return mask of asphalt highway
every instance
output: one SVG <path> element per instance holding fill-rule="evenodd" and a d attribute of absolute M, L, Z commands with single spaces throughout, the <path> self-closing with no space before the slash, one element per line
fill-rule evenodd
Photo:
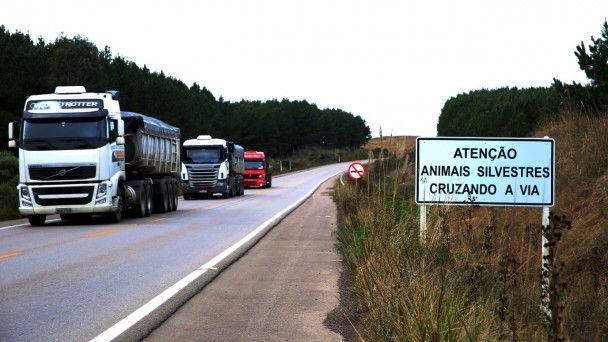
<path fill-rule="evenodd" d="M 312 169 L 274 178 L 272 189 L 247 189 L 244 196 L 228 199 L 180 201 L 177 212 L 153 215 L 144 219 L 127 218 L 119 224 L 110 224 L 96 218 L 84 223 L 67 223 L 55 220 L 42 227 L 31 227 L 27 224 L 0 224 L 0 341 L 46 341 L 89 340 L 97 337 L 193 272 L 233 246 L 281 211 L 302 199 L 323 181 L 347 168 L 347 162 Z"/>

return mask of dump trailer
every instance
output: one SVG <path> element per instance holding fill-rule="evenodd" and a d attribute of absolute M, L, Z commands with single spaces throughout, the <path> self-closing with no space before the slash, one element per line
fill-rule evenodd
<path fill-rule="evenodd" d="M 194 197 L 209 197 L 219 193 L 224 198 L 244 195 L 244 147 L 222 139 L 215 139 L 208 135 L 201 135 L 194 139 L 184 141 L 182 149 L 182 170 L 181 174 L 184 199 L 188 200 Z"/>
<path fill-rule="evenodd" d="M 29 219 L 31 225 L 43 225 L 48 214 L 59 214 L 62 220 L 82 219 L 98 213 L 104 215 L 114 222 L 119 222 L 127 212 L 137 217 L 149 216 L 151 212 L 164 212 L 177 210 L 178 181 L 180 169 L 180 130 L 158 119 L 138 113 L 120 111 L 119 94 L 116 90 L 103 93 L 87 93 L 84 87 L 74 87 L 57 87 L 54 94 L 36 95 L 30 96 L 26 101 L 22 119 L 18 122 L 9 123 L 9 147 L 19 147 L 19 212 Z"/>

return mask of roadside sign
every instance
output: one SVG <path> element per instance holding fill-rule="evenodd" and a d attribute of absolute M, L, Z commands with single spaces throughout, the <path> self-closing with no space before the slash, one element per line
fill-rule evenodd
<path fill-rule="evenodd" d="M 347 170 L 348 175 L 351 179 L 356 180 L 360 179 L 364 177 L 366 173 L 365 168 L 363 164 L 359 162 L 354 162 L 349 165 L 348 170 L 348 172 Z"/>
<path fill-rule="evenodd" d="M 541 309 L 549 319 L 552 315 L 549 291 L 552 269 L 549 258 L 551 245 L 547 233 L 549 224 L 550 206 L 554 206 L 555 162 L 555 141 L 548 137 L 542 138 L 449 138 L 437 137 L 435 138 L 418 138 L 416 148 L 416 174 L 415 191 L 416 201 L 420 206 L 420 238 L 422 242 L 426 241 L 427 219 L 427 204 L 455 204 L 468 205 L 473 204 L 491 206 L 534 206 L 543 208 L 541 240 Z"/>
<path fill-rule="evenodd" d="M 554 206 L 554 191 L 555 161 L 554 140 L 549 138 L 450 138 L 436 137 L 434 138 L 418 138 L 416 153 L 416 203 L 421 204 L 471 204 L 495 206 Z"/>

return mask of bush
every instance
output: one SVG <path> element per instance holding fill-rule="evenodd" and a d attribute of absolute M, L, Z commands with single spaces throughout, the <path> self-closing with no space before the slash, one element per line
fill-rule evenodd
<path fill-rule="evenodd" d="M 16 188 L 19 178 L 18 158 L 16 157 L 9 151 L 3 150 L 5 151 L 0 151 L 0 219 L 11 219 L 19 216 L 17 209 L 18 207 L 18 194 Z"/>

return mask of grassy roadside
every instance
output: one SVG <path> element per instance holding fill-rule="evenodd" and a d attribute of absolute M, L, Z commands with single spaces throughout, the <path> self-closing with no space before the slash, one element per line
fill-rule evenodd
<path fill-rule="evenodd" d="M 335 198 L 339 211 L 338 246 L 353 284 L 352 291 L 357 301 L 364 337 L 368 340 L 551 340 L 559 338 L 578 340 L 606 340 L 608 336 L 608 212 L 608 142 L 604 136 L 608 129 L 608 118 L 587 118 L 573 117 L 547 125 L 533 135 L 555 137 L 557 144 L 557 199 L 554 211 L 564 216 L 553 216 L 552 226 L 561 239 L 557 244 L 557 258 L 553 291 L 555 319 L 552 325 L 546 325 L 539 308 L 540 294 L 540 209 L 522 209 L 432 206 L 429 216 L 429 233 L 425 244 L 420 243 L 418 231 L 418 209 L 413 200 L 414 165 L 411 149 L 403 148 L 389 158 L 370 166 L 368 177 L 359 184 L 335 185 Z"/>

